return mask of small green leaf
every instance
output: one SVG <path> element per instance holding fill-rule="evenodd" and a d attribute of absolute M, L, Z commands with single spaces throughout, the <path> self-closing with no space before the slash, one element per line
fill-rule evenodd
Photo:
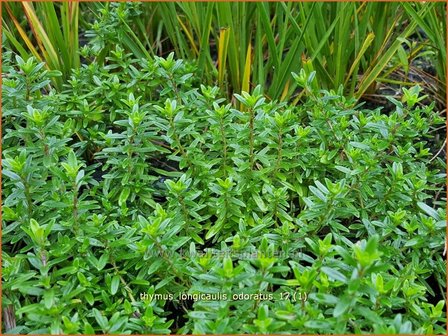
<path fill-rule="evenodd" d="M 45 291 L 44 294 L 44 304 L 47 309 L 50 309 L 53 305 L 54 304 L 55 292 L 53 288 L 50 289 Z"/>
<path fill-rule="evenodd" d="M 258 207 L 262 212 L 266 212 L 268 210 L 266 206 L 260 196 L 256 194 L 252 194 L 252 197 L 256 203 Z"/>
<path fill-rule="evenodd" d="M 327 198 L 326 197 L 320 190 L 313 186 L 309 186 L 311 192 L 320 199 L 324 202 L 327 202 Z"/>
<path fill-rule="evenodd" d="M 87 303 L 92 306 L 93 305 L 95 301 L 92 293 L 88 291 L 87 290 L 84 294 L 84 298 L 86 299 Z"/>
<path fill-rule="evenodd" d="M 350 305 L 352 301 L 352 297 L 346 296 L 342 296 L 344 297 L 340 298 L 333 311 L 333 315 L 334 317 L 338 317 L 345 313 L 350 306 Z"/>
<path fill-rule="evenodd" d="M 350 144 L 350 145 L 357 148 L 366 150 L 370 150 L 372 148 L 366 144 L 358 142 L 352 141 L 348 143 Z"/>
<path fill-rule="evenodd" d="M 224 259 L 223 263 L 223 267 L 224 271 L 227 276 L 232 276 L 233 274 L 233 264 L 232 260 L 230 256 L 226 256 Z"/>
<path fill-rule="evenodd" d="M 350 169 L 342 166 L 337 166 L 339 165 L 335 166 L 335 170 L 336 169 L 346 174 L 350 174 L 349 175 L 353 172 Z"/>
<path fill-rule="evenodd" d="M 275 312 L 275 314 L 279 319 L 284 320 L 290 321 L 294 321 L 297 317 L 295 313 L 289 311 L 279 310 Z"/>
<path fill-rule="evenodd" d="M 314 329 L 321 329 L 330 328 L 331 326 L 331 324 L 330 323 L 326 321 L 314 320 L 309 320 L 311 321 L 307 321 L 304 323 L 305 327 L 306 327 Z"/>
<path fill-rule="evenodd" d="M 100 271 L 104 268 L 107 263 L 109 259 L 109 255 L 107 254 L 102 254 L 96 265 L 97 269 Z"/>
<path fill-rule="evenodd" d="M 347 278 L 340 272 L 339 271 L 329 267 L 324 266 L 321 268 L 322 272 L 323 272 L 328 275 L 331 279 L 343 282 L 343 283 L 347 283 Z"/>
<path fill-rule="evenodd" d="M 268 306 L 267 305 L 263 305 L 259 307 L 258 312 L 258 320 L 261 321 L 265 320 L 267 319 L 269 314 L 268 310 Z"/>
<path fill-rule="evenodd" d="M 207 240 L 211 238 L 215 235 L 220 231 L 223 224 L 222 223 L 218 223 L 211 227 L 209 231 L 207 233 L 205 237 L 206 241 Z"/>
<path fill-rule="evenodd" d="M 128 198 L 130 194 L 130 188 L 128 187 L 124 187 L 121 192 L 119 198 L 118 202 L 119 206 L 121 206 L 126 203 L 126 201 Z"/>
<path fill-rule="evenodd" d="M 104 332 L 106 332 L 108 324 L 108 321 L 106 317 L 102 315 L 100 311 L 95 308 L 93 308 L 93 314 L 98 324 Z"/>
<path fill-rule="evenodd" d="M 84 334 L 87 335 L 94 335 L 96 334 L 95 331 L 91 325 L 87 322 L 85 322 L 84 327 Z"/>
<path fill-rule="evenodd" d="M 119 287 L 120 281 L 120 277 L 117 275 L 116 275 L 112 278 L 111 285 L 111 294 L 114 295 L 117 293 Z"/>
<path fill-rule="evenodd" d="M 433 218 L 437 220 L 441 219 L 440 218 L 438 214 L 434 209 L 430 207 L 426 204 L 422 202 L 417 202 L 417 204 L 420 208 L 421 209 L 428 215 Z"/>
<path fill-rule="evenodd" d="M 203 240 L 198 234 L 194 232 L 190 232 L 190 235 L 198 244 L 203 245 L 204 245 L 204 241 Z"/>
<path fill-rule="evenodd" d="M 163 260 L 161 259 L 157 259 L 156 261 L 152 262 L 149 266 L 147 270 L 147 274 L 149 275 L 155 272 L 162 266 L 163 262 Z"/>

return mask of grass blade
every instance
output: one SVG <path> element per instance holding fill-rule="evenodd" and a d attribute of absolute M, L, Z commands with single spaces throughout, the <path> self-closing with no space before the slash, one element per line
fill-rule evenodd
<path fill-rule="evenodd" d="M 224 77 L 225 73 L 227 56 L 227 52 L 229 40 L 229 33 L 230 29 L 228 28 L 222 28 L 220 31 L 219 39 L 218 44 L 218 83 L 222 90 L 224 90 Z"/>
<path fill-rule="evenodd" d="M 358 99 L 363 95 L 372 84 L 375 80 L 386 67 L 388 63 L 393 56 L 396 52 L 401 44 L 401 40 L 405 38 L 411 34 L 415 29 L 417 25 L 417 21 L 411 21 L 402 33 L 395 40 L 389 48 L 382 55 L 374 65 L 370 68 L 366 72 L 361 81 L 358 89 L 355 96 Z M 422 17 L 425 17 L 428 12 L 432 7 L 428 6 L 420 10 L 418 14 Z"/>
<path fill-rule="evenodd" d="M 242 91 L 249 92 L 250 92 L 250 82 L 251 66 L 251 62 L 252 52 L 251 54 L 252 47 L 250 43 L 249 44 L 247 50 L 244 70 L 242 84 Z"/>
<path fill-rule="evenodd" d="M 33 43 L 31 42 L 26 33 L 22 28 L 19 23 L 15 16 L 13 14 L 8 4 L 6 3 L 5 2 L 5 7 L 8 13 L 14 24 L 20 35 L 20 36 L 35 58 L 41 62 L 42 62 L 42 58 L 34 47 Z M 7 26 L 4 22 L 4 20 L 2 20 L 5 25 L 6 28 Z"/>

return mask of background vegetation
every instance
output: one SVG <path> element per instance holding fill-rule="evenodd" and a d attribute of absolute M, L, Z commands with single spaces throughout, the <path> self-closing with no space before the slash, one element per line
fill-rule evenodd
<path fill-rule="evenodd" d="M 392 85 L 395 91 L 418 83 L 443 105 L 446 89 L 446 7 L 444 3 L 383 3 L 379 2 L 349 3 L 262 3 L 165 2 L 127 3 L 6 3 L 2 20 L 7 43 L 26 60 L 31 55 L 46 62 L 49 69 L 62 71 L 64 77 L 55 79 L 59 88 L 62 80 L 69 78 L 71 67 L 78 67 L 84 54 L 90 47 L 97 62 L 103 64 L 108 53 L 118 43 L 137 57 L 166 56 L 173 50 L 178 58 L 197 61 L 197 71 L 202 80 L 209 84 L 216 84 L 230 96 L 233 92 L 248 91 L 260 83 L 271 99 L 287 100 L 297 94 L 298 88 L 290 74 L 303 68 L 309 73 L 316 71 L 317 84 L 324 89 L 337 89 L 343 84 L 345 95 L 359 99 L 366 94 L 375 94 L 379 88 Z M 89 40 L 89 46 L 84 46 L 79 54 L 79 38 L 83 46 Z"/>
<path fill-rule="evenodd" d="M 125 334 L 319 333 L 444 334 L 446 321 L 446 264 L 443 256 L 446 224 L 445 104 L 446 39 L 445 4 L 432 3 L 91 3 L 5 3 L 3 10 L 2 197 L 3 332 L 27 334 Z M 221 295 L 221 299 L 179 300 L 176 294 Z M 259 295 L 242 301 L 232 295 Z"/>

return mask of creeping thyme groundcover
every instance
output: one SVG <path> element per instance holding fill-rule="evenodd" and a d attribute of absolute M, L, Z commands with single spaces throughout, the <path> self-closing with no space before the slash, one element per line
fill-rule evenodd
<path fill-rule="evenodd" d="M 138 58 L 118 47 L 107 55 L 107 67 L 93 61 L 74 70 L 63 91 L 53 89 L 51 79 L 59 75 L 31 57 L 26 61 L 9 53 L 3 55 L 2 215 L 3 308 L 11 333 L 161 334 L 258 333 L 432 333 L 445 332 L 445 264 L 443 256 L 445 231 L 445 162 L 436 153 L 433 131 L 445 122 L 433 105 L 423 105 L 419 86 L 403 90 L 402 100 L 389 98 L 394 109 L 369 109 L 339 92 L 320 90 L 314 74 L 301 70 L 293 78 L 308 98 L 296 104 L 268 99 L 260 86 L 226 99 L 219 88 L 201 84 L 193 63 L 169 57 Z"/>

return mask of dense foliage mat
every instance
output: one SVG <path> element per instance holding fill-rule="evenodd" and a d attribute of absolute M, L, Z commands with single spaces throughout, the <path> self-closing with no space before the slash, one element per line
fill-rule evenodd
<path fill-rule="evenodd" d="M 307 94 L 307 102 L 296 106 L 265 100 L 260 86 L 228 103 L 218 88 L 202 86 L 194 76 L 195 66 L 173 58 L 135 59 L 118 48 L 109 54 L 106 67 L 93 63 L 74 71 L 64 92 L 52 89 L 50 77 L 58 76 L 30 58 L 27 62 L 4 53 L 3 108 L 3 310 L 10 313 L 8 332 L 33 333 L 309 333 L 445 333 L 445 263 L 443 257 L 445 229 L 445 163 L 437 156 L 431 133 L 445 121 L 432 107 L 420 105 L 419 87 L 405 90 L 402 101 L 391 99 L 397 109 L 391 111 L 367 110 L 336 92 L 319 91 L 316 79 L 302 72 L 293 76 Z"/>

